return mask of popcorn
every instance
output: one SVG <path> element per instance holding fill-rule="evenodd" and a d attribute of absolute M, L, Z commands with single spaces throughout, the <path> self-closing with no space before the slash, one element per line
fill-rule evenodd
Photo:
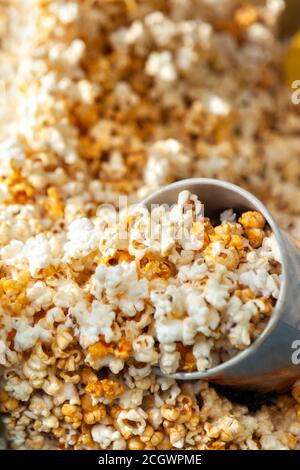
<path fill-rule="evenodd" d="M 37 281 L 33 286 L 26 289 L 26 294 L 28 299 L 31 303 L 35 311 L 39 311 L 42 307 L 47 308 L 51 305 L 53 296 L 53 290 L 46 285 L 43 281 Z"/>
<path fill-rule="evenodd" d="M 93 426 L 91 432 L 93 440 L 99 444 L 101 449 L 107 449 L 110 445 L 113 442 L 119 440 L 120 436 L 120 432 L 113 430 L 115 429 L 111 426 L 107 426 L 99 424 Z"/>
<path fill-rule="evenodd" d="M 203 341 L 203 339 L 197 339 L 193 347 L 193 354 L 196 360 L 198 370 L 204 370 L 210 367 L 212 364 L 211 354 L 210 353 L 213 346 L 213 345 L 212 341 Z"/>
<path fill-rule="evenodd" d="M 149 335 L 141 335 L 133 342 L 133 346 L 134 356 L 135 360 L 139 362 L 146 363 L 155 364 L 158 359 L 158 354 L 154 348 L 154 338 Z"/>
<path fill-rule="evenodd" d="M 168 51 L 164 51 L 159 53 L 158 52 L 154 52 L 150 55 L 146 65 L 146 71 L 150 76 L 155 76 L 161 80 L 167 82 L 174 82 L 177 77 L 177 73 L 173 63 L 171 53 Z"/>
<path fill-rule="evenodd" d="M 73 221 L 70 225 L 67 235 L 68 240 L 65 244 L 64 248 L 65 256 L 64 254 L 66 260 L 87 255 L 91 252 L 97 248 L 98 237 L 92 222 L 86 218 L 82 218 Z"/>
<path fill-rule="evenodd" d="M 175 344 L 169 344 L 163 345 L 165 344 L 161 343 L 160 348 L 161 355 L 160 360 L 160 367 L 163 372 L 167 374 L 171 374 L 173 373 L 178 369 L 180 357 L 180 353 L 176 351 L 176 347 Z"/>
<path fill-rule="evenodd" d="M 228 290 L 227 286 L 221 286 L 218 281 L 217 279 L 212 278 L 210 279 L 209 279 L 206 285 L 204 293 L 205 297 L 206 300 L 213 306 L 218 309 L 222 309 L 226 305 L 226 301 L 228 298 Z"/>
<path fill-rule="evenodd" d="M 174 139 L 167 139 L 167 140 L 155 142 L 149 149 L 149 156 L 144 175 L 146 184 L 153 188 L 159 187 L 169 182 L 171 178 L 175 178 L 178 176 L 183 177 L 188 175 L 191 162 L 190 155 L 186 154 L 180 143 Z"/>
<path fill-rule="evenodd" d="M 17 329 L 15 340 L 15 347 L 16 351 L 23 351 L 32 348 L 36 344 L 39 339 L 41 339 L 47 343 L 51 338 L 51 333 L 45 330 L 38 325 L 32 327 L 25 323 L 25 324 L 16 325 Z"/>
<path fill-rule="evenodd" d="M 16 400 L 24 401 L 24 402 L 28 401 L 30 396 L 33 391 L 33 389 L 27 381 L 18 380 L 14 380 L 12 379 L 6 384 L 5 388 L 7 392 L 11 394 Z"/>
<path fill-rule="evenodd" d="M 75 2 L 71 3 L 54 5 L 51 6 L 52 11 L 56 13 L 58 17 L 61 22 L 66 24 L 74 22 L 77 19 L 79 10 L 78 6 Z"/>
<path fill-rule="evenodd" d="M 127 411 L 121 411 L 118 416 L 117 421 L 120 431 L 123 435 L 126 434 L 140 435 L 144 432 L 146 424 L 145 418 L 147 417 L 146 413 L 140 408 L 135 409 L 131 409 Z"/>
<path fill-rule="evenodd" d="M 2 365 L 6 365 L 6 357 L 5 359 L 6 346 L 5 342 L 2 340 L 0 340 L 0 364 Z"/>
<path fill-rule="evenodd" d="M 121 408 L 124 409 L 136 408 L 142 405 L 143 398 L 143 394 L 142 390 L 136 389 L 132 390 L 127 390 L 123 393 L 119 399 L 119 403 Z"/>
<path fill-rule="evenodd" d="M 95 275 L 96 287 L 106 286 L 106 295 L 112 305 L 120 308 L 127 316 L 132 317 L 138 312 L 142 311 L 144 307 L 144 300 L 147 296 L 148 292 L 148 283 L 146 279 L 138 280 L 136 264 L 135 262 L 129 263 L 124 262 L 117 266 L 107 267 L 104 264 L 97 267 Z"/>
<path fill-rule="evenodd" d="M 177 203 L 168 211 L 162 207 L 154 208 L 153 219 L 156 223 L 154 234 L 156 238 L 154 252 L 150 252 L 152 241 L 148 234 L 143 238 L 148 221 L 141 212 L 133 212 L 126 220 L 129 232 L 129 241 L 122 246 L 123 250 L 115 250 L 112 258 L 102 258 L 89 282 L 96 300 L 89 303 L 81 300 L 82 293 L 72 281 L 63 281 L 62 286 L 68 285 L 75 294 L 67 297 L 60 289 L 55 295 L 54 305 L 69 307 L 67 325 L 72 328 L 82 348 L 89 350 L 85 361 L 97 370 L 107 366 L 114 373 L 123 369 L 124 363 L 132 355 L 137 362 L 153 365 L 159 363 L 163 371 L 173 374 L 180 366 L 187 370 L 203 370 L 221 361 L 218 350 L 213 350 L 213 338 L 229 341 L 232 349 L 227 356 L 231 357 L 242 349 L 250 345 L 256 334 L 251 322 L 254 317 L 261 316 L 259 327 L 266 323 L 273 307 L 268 297 L 277 299 L 279 291 L 279 273 L 273 273 L 273 265 L 268 263 L 274 259 L 271 246 L 265 243 L 263 247 L 249 249 L 248 230 L 259 229 L 265 237 L 265 221 L 259 213 L 249 211 L 240 217 L 240 223 L 224 223 L 215 227 L 201 216 L 201 205 L 195 195 L 183 190 L 179 195 Z M 181 252 L 177 252 L 176 264 L 172 264 L 174 250 L 181 246 L 186 254 L 185 243 L 180 237 L 180 218 L 184 223 L 184 229 L 189 228 L 192 234 L 203 234 L 206 246 L 203 251 L 203 243 L 190 246 L 191 258 L 185 260 L 182 267 L 179 262 Z M 27 289 L 28 298 L 32 301 L 32 307 L 38 308 L 41 303 L 51 305 L 53 296 L 51 288 L 42 292 L 43 283 L 39 280 L 35 286 Z M 95 226 L 85 218 L 71 223 L 71 227 L 87 228 L 88 236 L 78 236 L 89 243 L 90 238 L 96 247 Z M 170 240 L 169 251 L 165 252 L 158 236 L 167 219 L 174 228 Z M 148 245 L 142 257 L 138 250 L 131 250 L 135 242 L 131 237 L 131 231 Z M 240 284 L 250 287 L 251 296 L 247 296 L 243 290 L 236 299 L 231 295 L 234 291 L 238 292 Z M 224 263 L 230 253 L 235 253 L 235 264 Z M 118 244 L 117 220 L 110 220 Z M 148 309 L 137 321 L 129 320 L 144 311 L 147 305 Z M 120 337 L 122 327 L 130 339 Z M 248 247 L 246 263 L 243 250 Z M 104 246 L 107 235 L 104 228 L 103 240 Z M 201 218 L 197 221 L 192 220 L 196 214 Z M 228 314 L 221 321 L 223 310 Z M 39 337 L 37 332 L 33 344 Z M 149 332 L 141 333 L 147 327 Z M 83 252 L 81 256 L 87 256 L 87 252 Z M 54 281 L 53 285 L 59 285 L 58 281 Z M 75 238 L 69 234 L 69 240 Z M 192 261 L 192 270 L 188 263 Z M 254 296 L 263 296 L 263 300 Z M 110 259 L 115 261 L 110 266 Z M 70 246 L 71 240 L 65 246 Z"/>
<path fill-rule="evenodd" d="M 114 208 L 125 194 L 133 204 L 166 184 L 191 176 L 225 179 L 247 188 L 265 201 L 283 228 L 299 236 L 299 169 L 298 158 L 300 122 L 297 107 L 290 106 L 290 94 L 281 81 L 281 54 L 286 55 L 285 72 L 290 82 L 298 77 L 297 35 L 286 52 L 273 33 L 283 1 L 271 0 L 257 7 L 238 0 L 214 1 L 198 0 L 197 10 L 191 0 L 171 2 L 167 11 L 156 11 L 155 2 L 149 1 L 145 9 L 141 2 L 87 2 L 59 0 L 52 2 L 23 2 L 22 11 L 12 1 L 2 6 L 0 35 L 4 83 L 8 98 L 1 108 L 0 191 L 0 298 L 0 362 L 1 366 L 0 411 L 10 449 L 138 450 L 203 449 L 300 449 L 299 408 L 299 387 L 254 411 L 227 399 L 204 382 L 183 383 L 154 374 L 153 365 L 167 372 L 204 370 L 214 366 L 243 350 L 256 339 L 268 322 L 280 290 L 280 253 L 275 239 L 260 214 L 248 210 L 239 221 L 231 208 L 220 214 L 220 224 L 215 226 L 207 219 L 195 220 L 193 211 L 183 211 L 186 204 L 201 212 L 201 205 L 195 196 L 184 191 L 170 213 L 159 206 L 153 213 L 154 237 L 149 236 L 149 219 L 138 207 L 118 221 Z M 190 230 L 188 238 L 180 237 L 183 221 Z M 129 231 L 129 239 L 118 239 L 119 228 Z"/>
<path fill-rule="evenodd" d="M 69 308 L 69 315 L 75 319 L 79 326 L 79 341 L 82 347 L 85 348 L 94 343 L 98 340 L 99 335 L 103 335 L 108 344 L 113 338 L 112 324 L 115 318 L 115 313 L 109 305 L 105 305 L 95 300 L 92 304 L 90 313 L 85 303 L 80 301 L 76 306 Z"/>

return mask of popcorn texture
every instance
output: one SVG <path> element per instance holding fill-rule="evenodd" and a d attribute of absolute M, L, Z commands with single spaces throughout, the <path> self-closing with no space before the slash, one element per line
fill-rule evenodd
<path fill-rule="evenodd" d="M 250 247 L 244 271 L 237 254 L 242 250 L 240 229 L 232 230 L 234 215 L 228 212 L 216 233 L 207 225 L 204 238 L 203 263 L 195 262 L 193 252 L 201 249 L 202 234 L 196 231 L 178 255 L 172 238 L 164 234 L 161 245 L 145 239 L 140 247 L 137 231 L 131 230 L 130 249 L 117 239 L 112 212 L 101 203 L 116 205 L 123 194 L 134 203 L 167 183 L 190 176 L 224 178 L 256 193 L 268 206 L 284 229 L 299 237 L 300 194 L 299 189 L 299 109 L 290 101 L 290 89 L 283 84 L 282 73 L 285 50 L 276 40 L 273 32 L 279 10 L 273 2 L 264 2 L 259 8 L 238 0 L 219 2 L 196 0 L 92 2 L 88 0 L 60 0 L 49 2 L 30 0 L 26 2 L 8 2 L 0 7 L 1 62 L 7 97 L 1 117 L 0 184 L 0 365 L 0 408 L 8 444 L 15 449 L 300 449 L 299 386 L 297 381 L 291 392 L 257 408 L 254 412 L 203 383 L 180 383 L 153 375 L 151 366 L 160 357 L 163 368 L 210 368 L 215 338 L 205 336 L 220 325 L 220 311 L 230 305 L 226 314 L 232 323 L 229 340 L 233 347 L 247 346 L 261 330 L 260 314 L 267 319 L 279 291 L 278 274 L 267 267 L 270 259 L 280 262 L 272 234 L 266 235 L 259 218 L 245 215 L 241 223 Z M 162 342 L 160 348 L 156 347 L 153 314 L 162 323 L 161 336 L 165 339 L 165 316 L 176 311 L 176 322 L 183 322 L 182 312 L 188 312 L 188 320 L 193 322 L 197 305 L 203 319 L 194 345 L 189 321 L 184 330 L 184 342 Z M 171 287 L 175 276 L 181 286 L 203 282 L 217 258 L 220 269 L 202 288 L 204 296 L 188 289 L 182 300 L 181 289 Z M 230 292 L 231 275 L 238 271 L 242 287 Z M 161 286 L 167 286 L 169 297 L 160 294 Z M 176 340 L 179 332 L 172 327 L 170 332 Z M 287 68 L 300 61 L 287 60 Z"/>

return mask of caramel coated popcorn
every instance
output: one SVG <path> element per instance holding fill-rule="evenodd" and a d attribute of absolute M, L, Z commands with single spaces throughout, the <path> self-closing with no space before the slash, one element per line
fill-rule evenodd
<path fill-rule="evenodd" d="M 131 209 L 130 214 L 111 227 L 115 236 L 107 240 L 107 230 L 99 234 L 102 250 L 109 250 L 110 261 L 106 262 L 106 251 L 101 252 L 100 262 L 89 282 L 95 300 L 91 306 L 104 304 L 107 311 L 106 320 L 101 329 L 98 319 L 100 340 L 88 346 L 89 364 L 107 365 L 112 372 L 116 366 L 115 357 L 121 359 L 120 370 L 134 361 L 152 365 L 159 363 L 162 372 L 172 374 L 178 370 L 201 371 L 217 365 L 232 357 L 255 341 L 267 324 L 279 294 L 281 269 L 276 241 L 262 215 L 256 211 L 243 212 L 236 223 L 225 220 L 228 214 L 232 220 L 237 217 L 230 209 L 219 215 L 223 223 L 215 225 L 206 217 L 194 214 L 200 204 L 197 196 L 183 190 L 178 196 L 178 202 L 169 209 L 162 205 L 152 209 L 151 213 L 138 206 Z M 77 319 L 80 333 L 80 342 L 83 347 L 87 340 L 81 336 L 85 320 L 77 315 L 78 306 L 69 312 Z M 89 331 L 93 331 L 96 326 L 91 324 Z M 259 242 L 257 234 L 252 230 L 259 230 Z M 122 257 L 117 256 L 122 248 Z M 127 238 L 120 238 L 126 232 Z"/>
<path fill-rule="evenodd" d="M 153 365 L 190 371 L 210 367 L 210 361 L 223 361 L 256 339 L 272 313 L 279 289 L 280 261 L 272 235 L 259 213 L 245 213 L 236 219 L 229 207 L 217 225 L 206 219 L 191 226 L 191 238 L 179 249 L 167 232 L 157 243 L 141 237 L 144 221 L 136 214 L 123 215 L 122 223 L 131 237 L 125 240 L 118 238 L 114 209 L 126 195 L 131 205 L 168 183 L 187 177 L 223 178 L 249 189 L 266 203 L 283 228 L 300 237 L 299 143 L 300 116 L 298 107 L 293 105 L 282 72 L 291 78 L 295 51 L 282 67 L 286 48 L 276 40 L 274 32 L 282 1 L 267 1 L 256 7 L 249 1 L 168 0 L 116 1 L 64 0 L 9 2 L 0 6 L 1 65 L 7 100 L 1 114 L 0 182 L 0 408 L 8 446 L 14 449 L 142 449 L 300 449 L 300 387 L 297 381 L 289 393 L 252 409 L 203 382 L 184 383 L 154 375 Z M 162 324 L 159 334 L 164 338 L 165 313 L 178 325 L 193 318 L 193 305 L 210 306 L 194 344 L 174 338 L 158 345 L 154 314 Z M 224 309 L 231 302 L 231 327 L 223 338 L 217 335 Z M 197 287 L 188 292 L 190 313 L 179 294 L 184 285 Z M 219 340 L 219 358 L 214 349 Z M 162 215 L 158 210 L 156 228 Z"/>

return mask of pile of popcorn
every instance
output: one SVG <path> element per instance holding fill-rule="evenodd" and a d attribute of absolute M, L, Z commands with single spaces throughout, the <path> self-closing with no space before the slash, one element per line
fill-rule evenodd
<path fill-rule="evenodd" d="M 124 359 L 131 368 L 131 355 L 135 362 L 147 366 L 159 363 L 162 371 L 170 375 L 179 369 L 188 372 L 205 370 L 230 358 L 251 344 L 265 328 L 279 294 L 280 278 L 280 258 L 276 241 L 261 214 L 254 211 L 243 212 L 238 222 L 234 222 L 236 216 L 232 210 L 224 211 L 220 217 L 222 224 L 213 226 L 210 219 L 201 215 L 201 204 L 196 195 L 183 190 L 171 209 L 161 204 L 149 211 L 142 207 L 135 207 L 125 216 L 120 214 L 120 222 L 112 224 L 112 211 L 99 211 L 99 226 L 107 221 L 106 229 L 98 229 L 100 260 L 95 256 L 94 263 L 98 265 L 84 288 L 93 295 L 91 314 L 88 306 L 81 302 L 69 310 L 66 322 L 78 334 L 80 346 L 88 349 L 87 361 L 96 371 L 107 366 L 113 373 L 117 373 L 124 368 Z M 69 246 L 67 241 L 59 258 L 64 259 Z M 120 340 L 127 353 L 121 358 L 120 351 Z"/>
<path fill-rule="evenodd" d="M 278 296 L 280 266 L 275 242 L 259 213 L 244 213 L 236 222 L 231 212 L 222 215 L 222 224 L 212 226 L 208 220 L 192 232 L 191 246 L 177 250 L 172 237 L 164 237 L 160 246 L 139 243 L 142 221 L 138 212 L 123 220 L 131 237 L 120 245 L 113 209 L 125 195 L 133 204 L 167 183 L 190 176 L 225 178 L 252 191 L 268 205 L 281 225 L 296 236 L 300 233 L 299 107 L 293 105 L 282 75 L 285 48 L 275 39 L 276 20 L 283 6 L 283 0 L 266 0 L 261 7 L 239 0 L 27 0 L 0 6 L 1 72 L 1 98 L 5 102 L 1 112 L 0 185 L 0 407 L 8 447 L 22 449 L 300 449 L 300 379 L 289 392 L 252 408 L 200 381 L 183 383 L 156 376 L 151 366 L 160 360 L 162 369 L 204 369 L 248 346 L 262 331 Z M 204 323 L 197 326 L 197 337 L 180 338 L 176 327 L 165 327 L 170 311 L 182 323 L 184 311 L 193 323 L 195 306 L 202 308 Z M 218 335 L 223 323 L 231 329 Z M 197 243 L 205 241 L 202 252 Z"/>

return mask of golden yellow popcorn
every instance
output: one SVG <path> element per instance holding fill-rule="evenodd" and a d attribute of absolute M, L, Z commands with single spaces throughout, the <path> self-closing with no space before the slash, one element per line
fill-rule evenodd
<path fill-rule="evenodd" d="M 133 437 L 128 440 L 128 449 L 131 450 L 143 450 L 145 446 L 144 445 L 140 438 L 136 437 Z"/>
<path fill-rule="evenodd" d="M 235 295 L 238 297 L 245 303 L 250 300 L 252 300 L 256 298 L 256 294 L 254 293 L 252 289 L 248 288 L 243 288 L 245 289 L 238 289 L 234 291 L 234 295 Z"/>
<path fill-rule="evenodd" d="M 262 214 L 256 211 L 249 211 L 242 214 L 242 215 L 239 219 L 240 224 L 244 227 L 244 233 L 253 248 L 257 248 L 260 247 L 265 236 L 264 229 L 266 222 Z"/>
<path fill-rule="evenodd" d="M 123 360 L 127 360 L 131 356 L 132 350 L 131 342 L 125 338 L 121 338 L 118 343 L 115 349 L 114 350 L 114 355 L 118 358 L 122 359 Z"/>
<path fill-rule="evenodd" d="M 222 264 L 229 270 L 235 270 L 239 264 L 240 260 L 240 254 L 236 249 L 231 247 L 225 250 L 223 250 L 218 253 L 216 253 L 214 245 L 210 244 L 205 248 L 204 253 L 205 260 L 209 266 L 217 263 Z"/>
<path fill-rule="evenodd" d="M 106 409 L 104 405 L 102 404 L 93 405 L 90 395 L 85 394 L 81 398 L 81 403 L 83 411 L 83 419 L 86 424 L 90 425 L 100 421 L 106 416 Z"/>
<path fill-rule="evenodd" d="M 176 270 L 174 265 L 168 260 L 160 257 L 150 253 L 144 256 L 138 263 L 138 268 L 142 276 L 146 277 L 149 280 L 155 279 L 156 277 L 164 279 L 169 279 L 173 275 Z"/>
<path fill-rule="evenodd" d="M 3 413 L 12 412 L 18 408 L 19 406 L 19 401 L 9 395 L 5 390 L 1 388 L 0 391 L 0 411 Z"/>
<path fill-rule="evenodd" d="M 250 243 L 253 248 L 259 248 L 262 244 L 265 235 L 263 230 L 259 228 L 245 228 L 245 234 L 248 239 Z"/>
<path fill-rule="evenodd" d="M 246 28 L 250 26 L 258 20 L 258 12 L 255 6 L 254 6 L 248 4 L 238 7 L 234 15 L 234 19 L 237 24 L 242 28 Z"/>
<path fill-rule="evenodd" d="M 242 229 L 239 224 L 233 223 L 224 223 L 213 228 L 213 230 L 209 236 L 210 241 L 213 242 L 218 241 L 222 241 L 226 247 L 232 247 L 238 249 L 236 250 L 241 250 L 244 246 L 242 234 Z"/>
<path fill-rule="evenodd" d="M 5 182 L 9 190 L 11 196 L 12 202 L 19 204 L 26 204 L 33 201 L 34 193 L 35 192 L 33 186 L 28 182 L 26 178 L 23 177 L 19 169 L 13 167 L 11 174 L 4 179 L 4 183 Z"/>
<path fill-rule="evenodd" d="M 48 196 L 45 202 L 45 207 L 48 213 L 50 218 L 54 221 L 63 217 L 64 213 L 64 206 L 56 188 L 54 187 L 49 187 L 47 190 L 47 196 Z"/>
<path fill-rule="evenodd" d="M 72 425 L 73 429 L 77 429 L 80 425 L 83 417 L 79 407 L 80 406 L 67 404 L 65 403 L 62 407 L 62 413 L 66 422 Z"/>
<path fill-rule="evenodd" d="M 104 379 L 96 382 L 91 382 L 87 384 L 86 388 L 86 392 L 98 397 L 104 396 L 110 400 L 114 400 L 116 398 L 124 392 L 124 388 L 119 382 L 112 380 L 108 379 Z"/>
<path fill-rule="evenodd" d="M 17 279 L 10 279 L 3 277 L 0 281 L 0 292 L 1 302 L 3 307 L 9 309 L 13 315 L 19 315 L 26 306 L 27 306 L 28 302 L 26 295 L 26 288 L 28 284 L 30 279 L 30 275 L 26 272 L 22 272 Z"/>
<path fill-rule="evenodd" d="M 112 344 L 110 343 L 106 343 L 104 339 L 104 337 L 100 337 L 98 342 L 88 347 L 88 351 L 95 360 L 97 360 L 101 359 L 111 352 L 112 352 Z"/>
<path fill-rule="evenodd" d="M 262 229 L 264 228 L 266 223 L 265 219 L 262 214 L 256 211 L 248 211 L 243 213 L 239 219 L 239 223 L 245 228 L 243 229 L 250 229 L 254 228 L 258 229 Z"/>

